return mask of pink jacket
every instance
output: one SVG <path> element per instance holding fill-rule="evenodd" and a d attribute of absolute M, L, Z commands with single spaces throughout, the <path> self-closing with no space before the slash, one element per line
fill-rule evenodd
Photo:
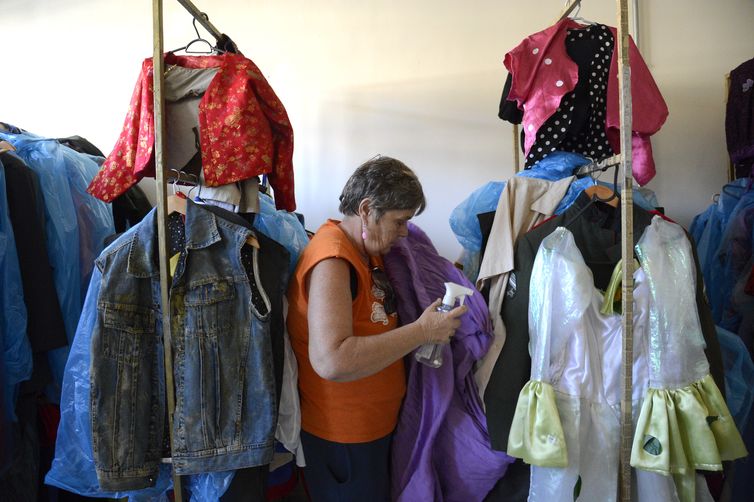
<path fill-rule="evenodd" d="M 569 18 L 565 18 L 549 28 L 529 36 L 516 47 L 505 55 L 504 64 L 512 76 L 512 84 L 508 99 L 515 100 L 524 113 L 522 125 L 525 131 L 525 155 L 527 155 L 536 138 L 536 132 L 557 109 L 563 96 L 574 89 L 578 79 L 578 65 L 567 55 L 565 41 L 568 28 L 580 28 L 584 26 Z M 653 78 L 632 39 L 629 40 L 629 57 L 631 70 L 632 112 L 632 153 L 634 178 L 641 186 L 647 183 L 656 175 L 649 136 L 658 131 L 667 118 L 668 112 L 667 106 Z M 620 152 L 620 109 L 619 105 L 617 41 L 616 28 L 610 28 L 616 40 L 610 67 L 607 94 L 606 133 L 611 146 L 615 152 Z"/>

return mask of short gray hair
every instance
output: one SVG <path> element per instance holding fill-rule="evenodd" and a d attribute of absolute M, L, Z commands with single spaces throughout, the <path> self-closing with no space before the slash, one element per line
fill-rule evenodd
<path fill-rule="evenodd" d="M 340 203 L 339 210 L 344 215 L 358 215 L 359 206 L 362 200 L 368 198 L 371 202 L 370 206 L 378 220 L 387 210 L 415 210 L 415 214 L 419 214 L 426 208 L 426 202 L 421 185 L 415 173 L 401 161 L 390 157 L 380 155 L 369 160 L 360 165 L 351 176 L 344 187 L 339 199 Z"/>

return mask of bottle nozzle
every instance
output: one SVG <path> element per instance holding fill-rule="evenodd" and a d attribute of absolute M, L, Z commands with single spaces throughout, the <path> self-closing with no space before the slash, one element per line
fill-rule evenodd
<path fill-rule="evenodd" d="M 464 305 L 465 296 L 473 294 L 473 290 L 459 284 L 451 282 L 445 282 L 446 293 L 443 299 L 443 304 L 453 306 L 455 303 L 456 298 L 458 298 L 460 305 Z"/>

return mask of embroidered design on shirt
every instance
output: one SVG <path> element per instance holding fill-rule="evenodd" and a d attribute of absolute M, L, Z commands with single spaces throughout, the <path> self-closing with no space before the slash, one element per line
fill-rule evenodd
<path fill-rule="evenodd" d="M 376 301 L 372 303 L 371 322 L 376 323 L 380 323 L 386 325 L 389 323 L 387 314 L 382 303 Z"/>
<path fill-rule="evenodd" d="M 754 85 L 754 79 L 753 81 L 750 77 L 742 86 L 743 88 L 743 92 L 748 92 Z"/>

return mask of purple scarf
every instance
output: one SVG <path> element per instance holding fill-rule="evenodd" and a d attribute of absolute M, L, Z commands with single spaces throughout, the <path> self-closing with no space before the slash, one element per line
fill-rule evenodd
<path fill-rule="evenodd" d="M 444 347 L 444 364 L 439 368 L 431 368 L 416 362 L 412 354 L 407 359 L 408 380 L 407 391 L 393 440 L 391 465 L 392 499 L 399 501 L 431 500 L 436 502 L 447 501 L 481 501 L 505 473 L 508 465 L 515 459 L 491 448 L 486 426 L 486 419 L 472 374 L 473 364 L 485 354 L 492 342 L 492 333 L 487 306 L 482 296 L 458 269 L 439 255 L 429 239 L 419 227 L 409 223 L 409 236 L 398 241 L 384 258 L 385 268 L 397 295 L 399 318 L 403 324 L 415 321 L 427 306 L 445 294 L 444 282 L 454 282 L 473 289 L 475 293 L 464 301 L 469 310 L 461 319 L 461 324 L 450 344 Z"/>

